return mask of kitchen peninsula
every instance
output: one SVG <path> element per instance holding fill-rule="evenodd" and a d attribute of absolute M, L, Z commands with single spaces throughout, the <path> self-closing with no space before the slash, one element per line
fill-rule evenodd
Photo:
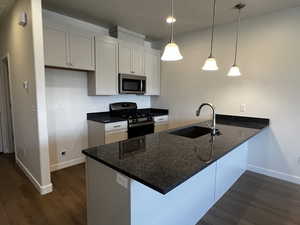
<path fill-rule="evenodd" d="M 177 225 L 193 225 L 220 199 L 245 171 L 247 167 L 248 146 L 247 141 L 269 126 L 269 119 L 256 118 L 222 115 L 217 115 L 217 135 L 212 136 L 204 123 L 195 124 L 190 126 L 134 138 L 119 142 L 92 148 L 82 151 L 87 157 L 87 207 L 88 225 L 116 225 Z"/>

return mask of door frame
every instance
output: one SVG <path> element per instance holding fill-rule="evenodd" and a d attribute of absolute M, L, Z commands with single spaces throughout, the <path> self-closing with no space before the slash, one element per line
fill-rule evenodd
<path fill-rule="evenodd" d="M 8 78 L 9 90 L 9 97 L 11 105 L 10 114 L 11 112 L 11 123 L 13 135 L 13 151 L 11 152 L 5 152 L 5 151 L 2 153 L 16 153 L 16 149 L 15 134 L 15 127 L 14 120 L 15 122 L 14 113 L 14 104 L 12 94 L 12 87 L 11 64 L 10 57 L 9 53 L 5 53 L 0 59 L 1 60 L 0 63 L 2 64 L 4 60 L 7 60 L 7 69 L 8 75 L 7 73 Z M 0 127 L 1 130 L 3 128 L 1 127 Z M 0 102 L 1 104 L 1 100 Z M 3 134 L 2 135 L 3 137 Z"/>

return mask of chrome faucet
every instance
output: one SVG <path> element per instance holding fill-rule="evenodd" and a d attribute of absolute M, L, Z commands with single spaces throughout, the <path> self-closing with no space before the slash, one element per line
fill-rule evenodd
<path fill-rule="evenodd" d="M 216 135 L 217 134 L 216 123 L 216 117 L 215 108 L 212 104 L 208 103 L 205 103 L 201 104 L 196 112 L 196 116 L 199 117 L 200 115 L 201 109 L 205 106 L 209 106 L 212 110 L 213 114 L 212 125 L 211 127 L 212 131 L 212 135 Z"/>

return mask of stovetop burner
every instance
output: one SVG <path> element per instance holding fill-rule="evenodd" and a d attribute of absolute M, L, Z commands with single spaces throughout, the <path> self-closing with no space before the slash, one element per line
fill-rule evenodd
<path fill-rule="evenodd" d="M 128 123 L 128 138 L 130 138 L 147 135 L 148 134 L 154 133 L 154 122 L 153 118 L 150 114 L 149 112 L 142 110 L 138 110 L 137 107 L 136 103 L 124 102 L 120 102 L 122 103 L 116 103 L 110 104 L 110 114 L 119 117 L 126 119 L 127 119 Z"/>
<path fill-rule="evenodd" d="M 138 111 L 136 103 L 124 102 L 120 102 L 122 103 L 116 103 L 110 104 L 110 111 L 111 115 L 117 116 L 122 118 L 127 119 L 129 124 L 141 123 L 146 122 L 153 121 L 153 118 L 150 112 L 140 112 Z"/>

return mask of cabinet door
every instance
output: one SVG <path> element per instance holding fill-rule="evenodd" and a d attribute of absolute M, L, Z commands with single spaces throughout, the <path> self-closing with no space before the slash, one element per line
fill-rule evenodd
<path fill-rule="evenodd" d="M 69 33 L 69 41 L 70 55 L 70 59 L 71 67 L 75 69 L 88 70 L 95 70 L 94 55 L 94 39 L 91 35 L 85 34 Z"/>
<path fill-rule="evenodd" d="M 144 75 L 145 73 L 145 52 L 143 47 L 137 46 L 133 46 L 132 51 L 132 73 L 138 75 Z"/>
<path fill-rule="evenodd" d="M 145 75 L 147 76 L 147 80 L 146 95 L 160 95 L 160 51 L 155 50 L 151 49 L 147 49 L 145 53 Z"/>
<path fill-rule="evenodd" d="M 169 125 L 167 124 L 157 124 L 159 125 L 155 125 L 154 131 L 155 133 L 165 131 L 169 129 Z"/>
<path fill-rule="evenodd" d="M 128 135 L 127 132 L 119 132 L 121 133 L 116 133 L 106 134 L 105 137 L 105 144 L 115 143 L 116 142 L 123 141 L 128 139 Z"/>
<path fill-rule="evenodd" d="M 57 29 L 48 27 L 44 27 L 44 43 L 45 61 L 45 65 L 47 66 L 62 67 L 68 67 L 67 50 L 68 52 L 67 41 L 67 33 L 64 31 Z"/>
<path fill-rule="evenodd" d="M 126 43 L 120 42 L 119 45 L 119 72 L 125 74 L 132 74 L 132 49 L 130 45 Z"/>
<path fill-rule="evenodd" d="M 116 40 L 108 37 L 106 38 L 96 38 L 95 48 L 96 50 L 96 58 L 95 56 L 96 61 L 95 82 L 95 95 L 118 95 L 118 45 Z"/>

